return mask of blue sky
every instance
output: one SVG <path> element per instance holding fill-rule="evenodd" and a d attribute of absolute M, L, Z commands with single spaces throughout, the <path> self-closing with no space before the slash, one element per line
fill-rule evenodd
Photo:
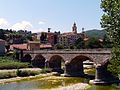
<path fill-rule="evenodd" d="M 101 29 L 100 24 L 100 19 L 103 13 L 101 9 L 100 8 L 100 1 L 102 0 L 0 0 L 0 12 L 1 10 L 0 17 L 0 28 L 8 28 L 17 29 L 27 29 L 32 31 L 33 32 L 47 31 L 48 26 L 49 27 L 52 28 L 51 31 L 56 31 L 67 32 L 71 31 L 72 24 L 75 22 L 76 22 L 78 28 L 78 32 L 81 32 L 81 28 L 85 27 L 85 30 L 96 29 Z"/>

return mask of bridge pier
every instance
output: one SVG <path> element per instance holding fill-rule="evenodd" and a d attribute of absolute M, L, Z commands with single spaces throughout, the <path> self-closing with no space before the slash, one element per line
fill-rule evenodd
<path fill-rule="evenodd" d="M 107 65 L 101 66 L 103 65 L 98 64 L 100 65 L 96 65 L 96 70 L 95 79 L 93 80 L 93 84 L 100 85 L 106 84 L 110 84 L 114 83 L 119 82 L 119 79 L 118 79 L 114 77 L 113 76 L 110 72 L 107 71 Z M 90 82 L 91 82 L 91 81 L 90 80 Z"/>
<path fill-rule="evenodd" d="M 84 75 L 83 63 L 82 61 L 79 65 L 79 69 L 78 66 L 76 66 L 72 65 L 69 61 L 66 61 L 65 64 L 64 76 L 69 77 L 79 77 L 77 76 L 81 77 L 85 76 Z"/>

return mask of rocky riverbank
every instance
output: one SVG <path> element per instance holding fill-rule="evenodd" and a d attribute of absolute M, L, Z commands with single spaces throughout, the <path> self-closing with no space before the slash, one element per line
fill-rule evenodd
<path fill-rule="evenodd" d="M 68 86 L 58 88 L 52 89 L 50 90 L 86 90 L 90 88 L 91 86 L 88 84 L 83 83 L 79 83 L 77 84 L 76 84 Z"/>

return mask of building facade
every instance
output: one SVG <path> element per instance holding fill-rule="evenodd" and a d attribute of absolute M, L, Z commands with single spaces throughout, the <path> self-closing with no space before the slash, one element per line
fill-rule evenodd
<path fill-rule="evenodd" d="M 60 34 L 60 32 L 55 32 L 57 31 L 53 32 L 50 32 L 50 29 L 52 28 L 48 28 L 48 32 L 42 32 L 37 35 L 37 37 L 40 41 L 40 43 L 42 43 L 47 44 L 47 43 L 52 45 L 53 46 L 58 43 L 58 37 Z"/>
<path fill-rule="evenodd" d="M 75 22 L 72 27 L 72 32 L 70 32 L 64 33 L 59 35 L 59 44 L 61 44 L 65 46 L 65 47 L 69 47 L 74 45 L 77 39 L 81 38 L 85 39 L 83 38 L 86 38 L 86 34 L 84 32 L 82 33 L 77 33 L 77 27 Z"/>
<path fill-rule="evenodd" d="M 56 46 L 54 45 L 58 44 L 62 45 L 67 48 L 71 46 L 75 46 L 74 45 L 77 39 L 81 38 L 85 39 L 83 38 L 86 38 L 86 36 L 85 32 L 79 33 L 77 31 L 77 27 L 75 22 L 72 27 L 72 32 L 68 32 L 64 33 L 61 34 L 59 30 L 59 32 L 50 32 L 50 29 L 52 28 L 48 28 L 48 32 L 42 32 L 38 34 L 38 37 L 40 41 L 40 43 L 43 43 L 48 44 L 46 43 L 53 45 L 51 46 Z"/>

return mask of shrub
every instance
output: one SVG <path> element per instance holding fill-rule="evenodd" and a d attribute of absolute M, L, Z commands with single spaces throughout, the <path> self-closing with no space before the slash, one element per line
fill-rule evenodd
<path fill-rule="evenodd" d="M 39 74 L 41 72 L 36 71 L 26 70 L 20 70 L 18 69 L 16 73 L 17 73 L 17 76 L 23 77 L 30 76 L 34 76 Z"/>

